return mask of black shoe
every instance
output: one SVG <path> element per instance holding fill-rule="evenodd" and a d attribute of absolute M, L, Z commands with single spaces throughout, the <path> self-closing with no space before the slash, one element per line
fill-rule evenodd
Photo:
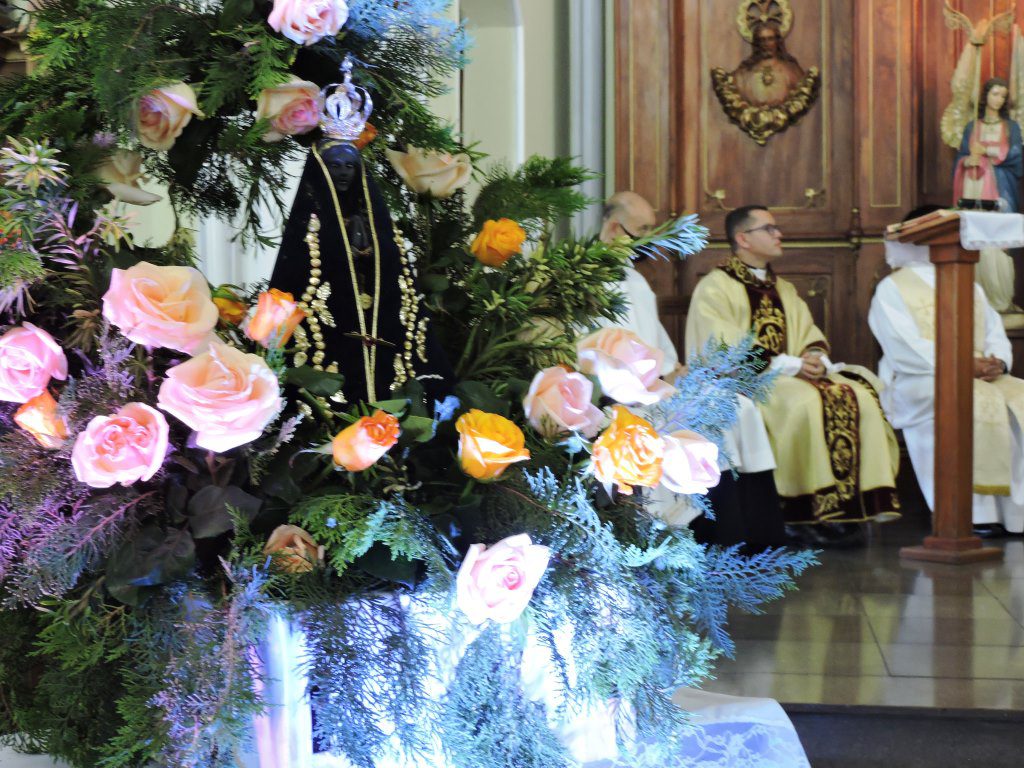
<path fill-rule="evenodd" d="M 830 549 L 851 549 L 864 546 L 866 541 L 862 525 L 854 523 L 822 523 L 818 524 L 805 526 L 808 530 L 806 536 L 813 542 L 814 546 Z"/>
<path fill-rule="evenodd" d="M 1002 525 L 997 523 L 990 524 L 977 524 L 973 526 L 972 531 L 975 536 L 984 539 L 995 539 L 1007 537 L 1008 533 Z"/>
<path fill-rule="evenodd" d="M 799 548 L 807 548 L 817 546 L 807 538 L 808 530 L 814 527 L 809 525 L 790 525 L 788 524 L 784 526 L 785 541 L 787 545 Z"/>

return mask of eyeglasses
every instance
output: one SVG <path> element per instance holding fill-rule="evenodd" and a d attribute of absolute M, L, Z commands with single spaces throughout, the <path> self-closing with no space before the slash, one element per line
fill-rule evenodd
<path fill-rule="evenodd" d="M 774 224 L 765 224 L 765 225 L 742 231 L 741 234 L 747 234 L 760 231 L 764 231 L 770 235 L 776 236 L 782 234 L 781 228 Z"/>
<path fill-rule="evenodd" d="M 620 226 L 624 233 L 631 239 L 636 240 L 649 234 L 652 228 L 651 225 L 643 225 L 638 228 L 637 234 L 635 234 L 629 230 L 620 222 Z"/>

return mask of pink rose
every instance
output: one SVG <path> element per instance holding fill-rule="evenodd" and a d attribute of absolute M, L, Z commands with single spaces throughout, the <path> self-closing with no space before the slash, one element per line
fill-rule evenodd
<path fill-rule="evenodd" d="M 489 619 L 499 623 L 508 623 L 519 617 L 528 604 L 548 565 L 550 554 L 548 547 L 533 544 L 528 534 L 520 534 L 502 540 L 488 548 L 481 544 L 471 545 L 456 577 L 457 605 L 472 623 L 478 625 Z"/>
<path fill-rule="evenodd" d="M 348 7 L 345 0 L 274 0 L 273 8 L 268 18 L 268 23 L 273 29 L 294 42 L 303 45 L 311 45 L 325 37 L 337 35 L 348 18 Z"/>
<path fill-rule="evenodd" d="M 137 127 L 140 143 L 144 146 L 158 150 L 170 149 L 194 115 L 201 118 L 205 115 L 198 108 L 196 95 L 192 87 L 182 81 L 171 85 L 154 89 L 140 98 L 138 106 Z"/>
<path fill-rule="evenodd" d="M 304 134 L 317 127 L 320 115 L 319 88 L 315 83 L 294 78 L 288 82 L 262 91 L 257 100 L 256 119 L 269 119 L 271 129 L 262 136 L 265 142 L 277 142 L 290 135 Z"/>
<path fill-rule="evenodd" d="M 158 406 L 177 418 L 197 433 L 196 441 L 198 446 L 217 452 L 223 452 L 257 439 L 283 406 L 277 377 L 262 358 L 219 342 L 213 342 L 208 351 L 170 369 L 158 393 Z"/>
<path fill-rule="evenodd" d="M 110 286 L 103 298 L 103 316 L 121 331 L 131 341 L 151 347 L 163 347 L 191 354 L 204 348 L 213 338 L 213 330 L 219 318 L 219 311 L 212 299 L 209 286 L 204 276 L 197 269 L 181 266 L 158 266 L 145 262 L 140 262 L 126 270 L 116 269 L 112 271 Z"/>
<path fill-rule="evenodd" d="M 680 494 L 706 494 L 709 488 L 716 486 L 721 478 L 718 463 L 718 447 L 712 442 L 694 432 L 682 430 L 663 437 L 664 450 L 662 484 L 671 491 Z"/>
<path fill-rule="evenodd" d="M 669 397 L 676 392 L 674 388 L 659 378 L 664 359 L 663 352 L 646 344 L 635 333 L 619 327 L 608 327 L 591 334 L 577 343 L 578 366 L 583 373 L 595 375 L 598 379 L 604 394 L 621 404 L 630 405 L 652 405 Z"/>
<path fill-rule="evenodd" d="M 67 377 L 67 360 L 63 351 L 50 334 L 30 323 L 26 322 L 21 326 L 10 329 L 0 339 L 0 400 L 21 403 L 25 403 L 43 393 L 52 378 L 64 381 Z"/>
<path fill-rule="evenodd" d="M 117 483 L 127 487 L 137 481 L 149 480 L 160 468 L 167 454 L 169 427 L 162 413 L 143 403 L 134 402 L 124 405 L 115 415 L 94 417 L 77 437 L 72 452 L 72 465 L 77 479 L 95 488 L 107 488 Z"/>
<path fill-rule="evenodd" d="M 523 404 L 525 413 L 529 423 L 538 433 L 548 438 L 570 431 L 577 431 L 589 438 L 597 434 L 604 414 L 592 403 L 593 385 L 590 379 L 579 373 L 566 371 L 561 365 L 539 371 L 533 379 Z"/>

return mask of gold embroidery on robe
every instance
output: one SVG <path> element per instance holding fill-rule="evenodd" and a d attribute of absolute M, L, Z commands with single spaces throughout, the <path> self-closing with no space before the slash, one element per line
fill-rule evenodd
<path fill-rule="evenodd" d="M 757 344 L 763 348 L 773 357 L 783 353 L 786 348 L 786 321 L 784 308 L 775 285 L 776 279 L 771 267 L 767 267 L 765 280 L 758 279 L 740 259 L 734 255 L 721 269 L 742 283 L 746 289 L 751 309 L 751 328 Z"/>
<path fill-rule="evenodd" d="M 815 518 L 834 511 L 843 503 L 855 497 L 859 490 L 860 443 L 859 430 L 859 411 L 855 391 L 848 385 L 825 379 L 813 383 L 818 390 L 822 400 L 825 439 L 835 483 L 834 488 L 815 494 L 812 504 Z"/>
<path fill-rule="evenodd" d="M 774 356 L 782 354 L 785 349 L 785 339 L 786 331 L 784 314 L 781 309 L 775 305 L 767 294 L 762 294 L 756 309 L 752 313 L 753 330 L 758 344 L 766 349 Z"/>

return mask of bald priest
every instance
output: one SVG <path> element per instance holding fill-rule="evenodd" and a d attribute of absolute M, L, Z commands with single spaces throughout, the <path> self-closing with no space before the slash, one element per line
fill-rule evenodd
<path fill-rule="evenodd" d="M 900 508 L 894 485 L 900 455 L 894 434 L 880 407 L 878 379 L 866 368 L 833 364 L 828 355 L 829 344 L 792 284 L 775 276 L 771 264 L 783 256 L 782 233 L 769 209 L 761 206 L 746 206 L 731 211 L 726 218 L 726 234 L 733 252 L 730 259 L 700 280 L 694 291 L 687 319 L 686 342 L 688 354 L 700 349 L 711 339 L 734 344 L 753 332 L 759 364 L 778 375 L 768 401 L 760 406 L 777 463 L 775 479 L 787 524 L 810 525 L 815 533 L 843 527 L 826 524 L 895 519 Z"/>

